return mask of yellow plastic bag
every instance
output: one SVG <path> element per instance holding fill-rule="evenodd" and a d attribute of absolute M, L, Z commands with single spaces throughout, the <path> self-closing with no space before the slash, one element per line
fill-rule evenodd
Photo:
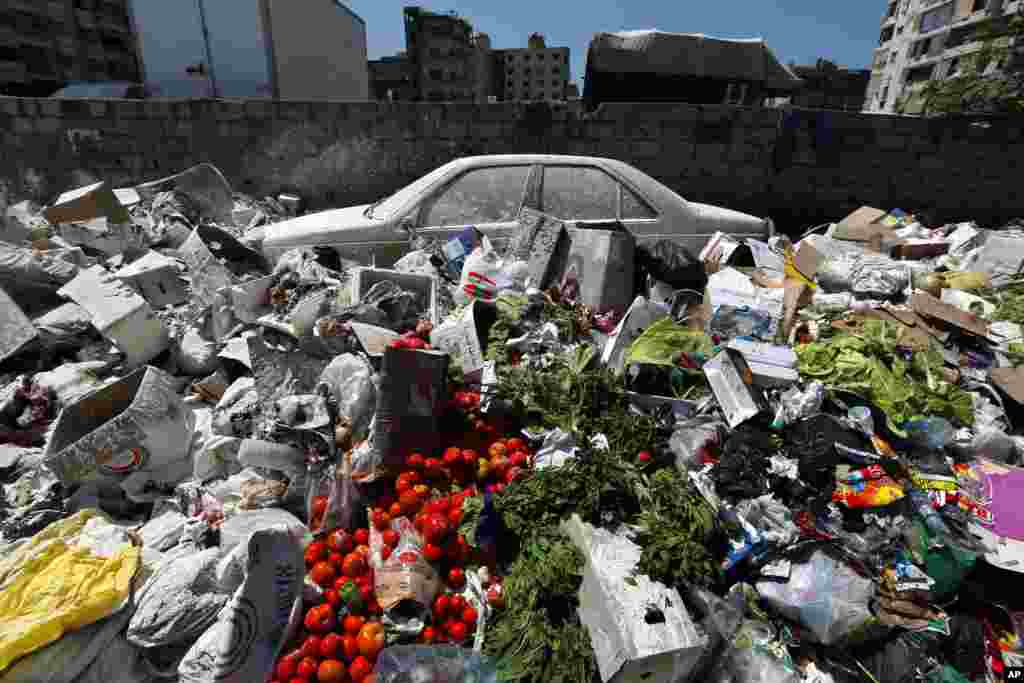
<path fill-rule="evenodd" d="M 110 525 L 94 510 L 84 510 L 66 519 L 53 523 L 35 535 L 29 542 L 0 553 L 0 671 L 4 671 L 18 658 L 58 640 L 65 633 L 95 622 L 119 610 L 128 600 L 132 580 L 139 565 L 140 549 L 127 543 L 111 544 L 102 540 L 90 544 L 90 539 L 99 539 L 99 534 L 89 533 Z"/>

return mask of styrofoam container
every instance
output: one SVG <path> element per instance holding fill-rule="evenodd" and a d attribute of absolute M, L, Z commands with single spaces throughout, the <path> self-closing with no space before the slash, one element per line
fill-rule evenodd
<path fill-rule="evenodd" d="M 425 302 L 429 320 L 435 325 L 439 323 L 438 290 L 438 283 L 436 278 L 426 275 L 411 273 L 405 273 L 393 270 L 364 267 L 354 269 L 351 285 L 352 297 L 352 303 L 359 303 L 367 291 L 376 284 L 382 281 L 391 281 L 404 290 L 415 292 Z"/>

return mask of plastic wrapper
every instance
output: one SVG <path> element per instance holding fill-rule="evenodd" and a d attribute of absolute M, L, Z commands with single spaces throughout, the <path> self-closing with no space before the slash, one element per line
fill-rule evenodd
<path fill-rule="evenodd" d="M 1005 464 L 1015 464 L 1019 461 L 1015 440 L 1002 431 L 994 428 L 989 428 L 980 431 L 975 435 L 971 443 L 971 449 L 976 457 L 981 457 Z"/>
<path fill-rule="evenodd" d="M 954 429 L 948 421 L 939 417 L 929 417 L 909 421 L 903 425 L 903 430 L 908 433 L 908 438 L 915 443 L 931 450 L 940 450 L 952 441 L 954 434 Z"/>
<path fill-rule="evenodd" d="M 719 450 L 724 440 L 724 436 L 727 431 L 727 425 L 722 421 L 712 418 L 696 418 L 677 425 L 669 441 L 669 448 L 675 456 L 676 467 L 683 471 L 694 469 L 698 470 L 706 465 L 717 460 Z"/>
<path fill-rule="evenodd" d="M 793 520 L 792 514 L 786 506 L 769 495 L 765 495 L 755 499 L 741 501 L 734 510 L 759 531 L 761 538 L 764 542 L 780 546 L 788 546 L 799 538 L 800 532 Z"/>
<path fill-rule="evenodd" d="M 782 615 L 798 622 L 808 629 L 816 641 L 825 645 L 834 645 L 872 619 L 869 603 L 875 591 L 873 582 L 856 574 L 847 566 L 821 551 L 815 551 L 806 562 L 794 565 L 788 583 L 760 581 L 755 585 L 763 600 Z"/>
<path fill-rule="evenodd" d="M 811 416 L 819 412 L 824 401 L 825 393 L 824 385 L 820 382 L 815 381 L 810 383 L 806 388 L 802 390 L 794 386 L 782 393 L 780 397 L 780 403 L 771 426 L 775 429 L 779 429 Z"/>
<path fill-rule="evenodd" d="M 374 572 L 375 589 L 377 600 L 386 613 L 403 603 L 411 602 L 414 606 L 412 611 L 417 612 L 428 609 L 441 586 L 440 580 L 435 569 L 422 555 L 423 541 L 408 518 L 401 517 L 392 521 L 392 527 L 401 535 L 398 544 L 388 558 Z"/>
<path fill-rule="evenodd" d="M 543 435 L 543 443 L 534 456 L 534 468 L 539 470 L 551 467 L 559 467 L 565 465 L 570 460 L 576 457 L 577 446 L 575 436 L 557 428 Z"/>
<path fill-rule="evenodd" d="M 341 455 L 341 463 L 335 464 L 331 461 L 318 460 L 311 463 L 308 471 L 306 505 L 308 525 L 311 532 L 318 535 L 340 528 L 350 531 L 356 528 L 361 519 L 362 497 L 353 481 L 351 459 L 349 454 Z"/>
<path fill-rule="evenodd" d="M 421 683 L 425 681 L 471 681 L 475 683 L 497 683 L 497 663 L 482 654 L 454 646 L 401 645 L 387 648 L 380 653 L 374 669 L 377 683 Z"/>
<path fill-rule="evenodd" d="M 751 337 L 764 341 L 770 342 L 774 340 L 778 326 L 778 320 L 766 311 L 748 307 L 739 307 L 728 305 L 717 306 L 707 326 L 707 335 L 725 340 L 740 337 Z"/>
<path fill-rule="evenodd" d="M 498 290 L 498 279 L 501 275 L 503 260 L 491 244 L 489 240 L 485 239 L 482 245 L 474 250 L 466 259 L 462 269 L 458 292 L 456 294 L 456 302 L 463 305 L 473 299 L 492 302 L 497 298 Z"/>
<path fill-rule="evenodd" d="M 904 497 L 904 489 L 890 477 L 883 477 L 878 479 L 851 483 L 838 483 L 832 496 L 832 500 L 854 509 L 861 508 L 884 507 Z"/>

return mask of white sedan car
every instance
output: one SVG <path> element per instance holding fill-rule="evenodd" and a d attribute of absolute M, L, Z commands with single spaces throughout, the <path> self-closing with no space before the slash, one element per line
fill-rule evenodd
<path fill-rule="evenodd" d="M 317 212 L 264 227 L 262 249 L 273 264 L 283 252 L 296 247 L 330 247 L 345 259 L 389 267 L 409 249 L 409 229 L 426 237 L 446 241 L 471 225 L 481 230 L 497 245 L 504 245 L 517 229 L 517 215 L 527 206 L 566 221 L 585 224 L 619 221 L 642 243 L 666 238 L 698 251 L 717 230 L 741 238 L 767 239 L 775 232 L 771 221 L 728 209 L 687 201 L 666 186 L 626 163 L 606 158 L 547 155 L 490 155 L 461 158 L 446 164 L 374 204 Z"/>

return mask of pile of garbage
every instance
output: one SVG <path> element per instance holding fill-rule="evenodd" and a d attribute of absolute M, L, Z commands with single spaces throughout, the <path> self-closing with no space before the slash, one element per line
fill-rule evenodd
<path fill-rule="evenodd" d="M 100 183 L 65 193 L 45 208 L 18 203 L 5 211 L 0 263 L 0 681 L 133 681 L 330 683 L 717 681 L 723 683 L 1012 681 L 1024 674 L 1024 601 L 1014 587 L 1024 569 L 1024 231 L 1021 226 L 923 225 L 911 214 L 865 208 L 793 241 L 778 234 L 765 241 L 716 234 L 699 255 L 669 241 L 640 244 L 621 225 L 577 226 L 525 208 L 507 250 L 472 227 L 443 245 L 412 235 L 409 252 L 389 270 L 346 262 L 325 251 L 296 249 L 269 263 L 247 235 L 302 208 L 295 197 L 256 200 L 235 194 L 217 170 L 207 165 L 126 190 Z"/>

